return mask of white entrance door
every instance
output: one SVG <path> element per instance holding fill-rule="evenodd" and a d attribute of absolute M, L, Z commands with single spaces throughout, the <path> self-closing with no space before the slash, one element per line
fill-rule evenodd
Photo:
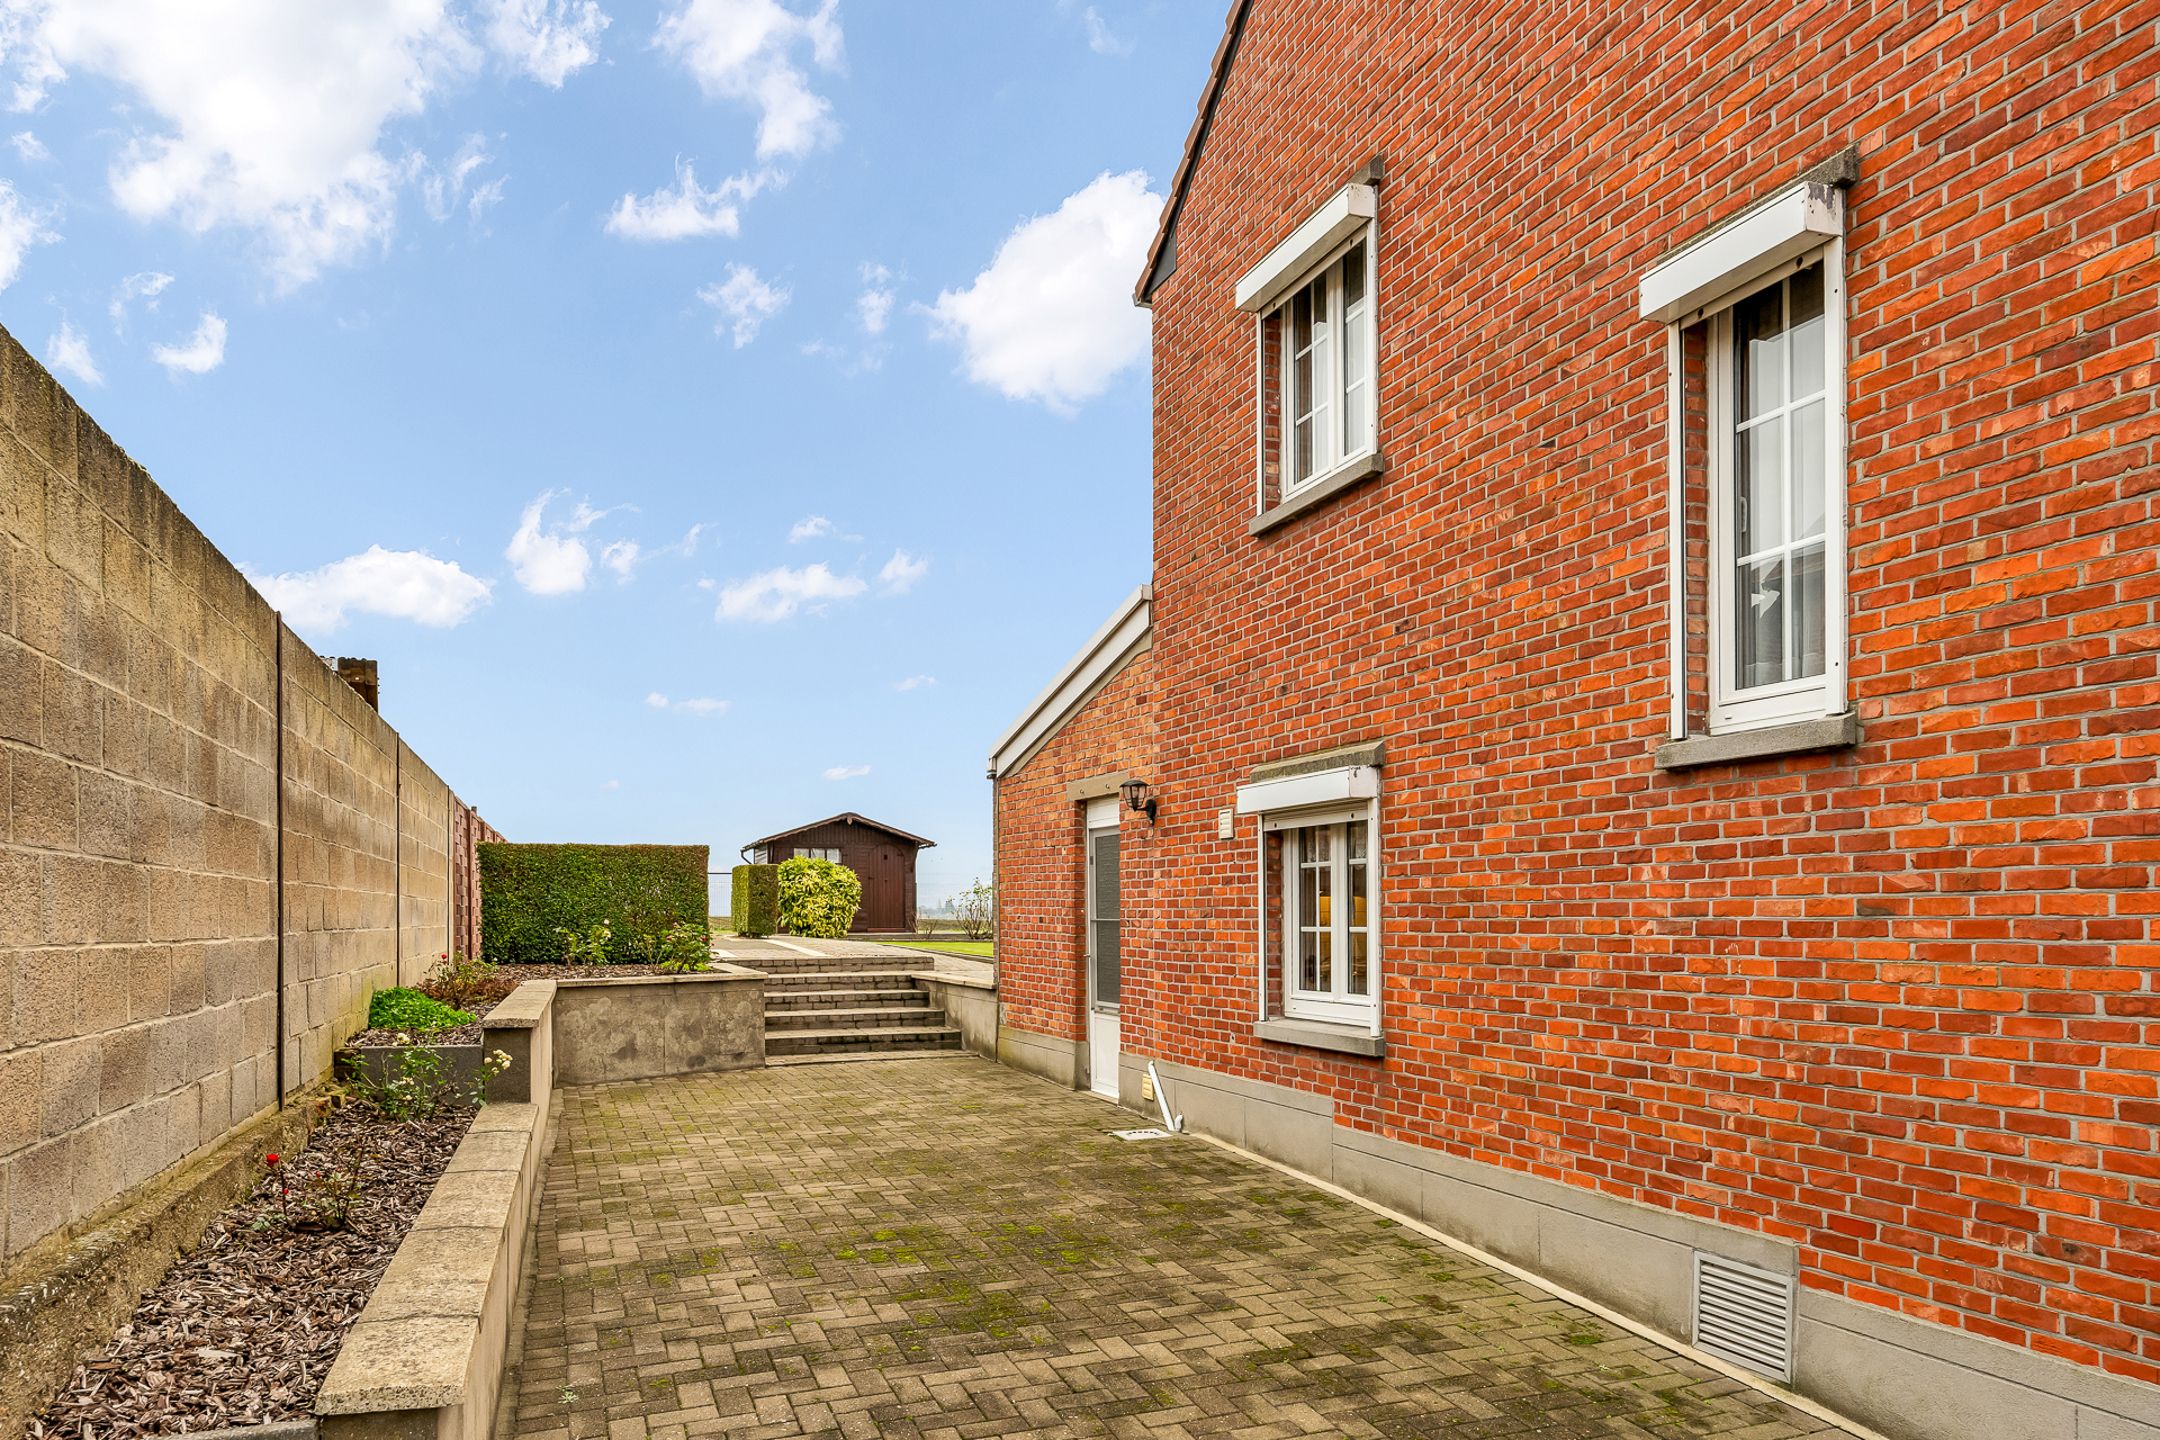
<path fill-rule="evenodd" d="M 1118 1093 L 1120 966 L 1120 839 L 1118 802 L 1115 796 L 1090 802 L 1087 813 L 1086 856 L 1087 971 L 1089 1086 L 1093 1092 L 1115 1099 Z"/>

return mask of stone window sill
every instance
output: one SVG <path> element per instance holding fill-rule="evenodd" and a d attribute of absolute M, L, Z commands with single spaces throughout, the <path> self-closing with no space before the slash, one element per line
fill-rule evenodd
<path fill-rule="evenodd" d="M 1375 451 L 1349 461 L 1325 478 L 1314 483 L 1256 517 L 1250 522 L 1249 534 L 1259 535 L 1319 506 L 1383 473 L 1385 466 L 1384 457 Z"/>
<path fill-rule="evenodd" d="M 1361 1028 L 1309 1020 L 1281 1018 L 1255 1022 L 1252 1033 L 1261 1040 L 1376 1059 L 1386 1054 L 1384 1037 Z"/>
<path fill-rule="evenodd" d="M 1680 770 L 1773 757 L 1848 748 L 1859 743 L 1863 733 L 1856 713 L 1848 713 L 1754 730 L 1712 735 L 1692 735 L 1662 744 L 1655 753 L 1655 767 L 1660 770 Z"/>

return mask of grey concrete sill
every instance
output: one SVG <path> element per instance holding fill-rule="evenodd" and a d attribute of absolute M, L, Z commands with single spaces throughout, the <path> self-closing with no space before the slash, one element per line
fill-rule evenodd
<path fill-rule="evenodd" d="M 1716 735 L 1693 735 L 1661 745 L 1655 753 L 1655 767 L 1661 770 L 1678 770 L 1771 757 L 1847 748 L 1858 744 L 1863 736 L 1857 714 L 1848 711 L 1843 714 L 1755 730 Z"/>
<path fill-rule="evenodd" d="M 1351 1026 L 1284 1018 L 1256 1022 L 1253 1027 L 1254 1036 L 1263 1040 L 1377 1059 L 1385 1053 L 1385 1038 Z"/>
<path fill-rule="evenodd" d="M 1329 476 L 1265 511 L 1250 522 L 1249 534 L 1260 535 L 1308 511 L 1383 473 L 1385 466 L 1384 457 L 1377 451 L 1347 463 Z"/>

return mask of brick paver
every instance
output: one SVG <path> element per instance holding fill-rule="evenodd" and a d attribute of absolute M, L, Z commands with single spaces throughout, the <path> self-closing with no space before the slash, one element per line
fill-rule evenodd
<path fill-rule="evenodd" d="M 511 1433 L 536 1440 L 828 1437 L 1146 1436 L 1631 1437 L 1785 1440 L 1845 1434 L 1364 1210 L 1191 1137 L 1129 1144 L 1109 1135 L 1138 1118 L 972 1057 L 796 1067 L 567 1091 L 546 1194 Z"/>

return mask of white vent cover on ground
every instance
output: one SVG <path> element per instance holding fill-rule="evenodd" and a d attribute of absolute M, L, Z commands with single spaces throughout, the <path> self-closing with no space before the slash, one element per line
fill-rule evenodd
<path fill-rule="evenodd" d="M 1145 1127 L 1111 1132 L 1115 1137 L 1125 1141 L 1140 1141 L 1169 1138 L 1170 1132 L 1158 1127 Z"/>
<path fill-rule="evenodd" d="M 1698 1251 L 1694 1257 L 1695 1344 L 1701 1349 L 1729 1362 L 1783 1382 L 1791 1381 L 1794 1298 L 1794 1278 Z"/>

